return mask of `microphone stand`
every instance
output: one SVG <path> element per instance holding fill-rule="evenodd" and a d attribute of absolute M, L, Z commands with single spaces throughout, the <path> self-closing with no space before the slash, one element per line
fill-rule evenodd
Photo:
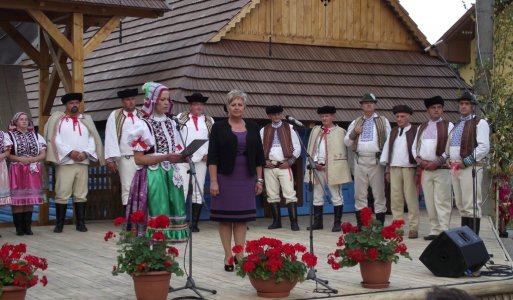
<path fill-rule="evenodd" d="M 309 247 L 310 253 L 314 254 L 313 237 L 313 212 L 314 208 L 313 203 L 314 196 L 313 181 L 313 174 L 318 179 L 319 183 L 327 193 L 331 196 L 329 189 L 326 189 L 326 184 L 323 177 L 319 175 L 317 170 L 315 168 L 315 164 L 312 158 L 308 152 L 301 138 L 297 138 L 300 142 L 301 148 L 304 153 L 306 153 L 307 161 L 307 168 L 309 171 L 310 176 L 309 181 L 309 190 L 311 194 L 312 201 L 310 201 L 309 226 Z M 307 274 L 306 279 L 316 281 L 316 287 L 318 283 L 326 288 L 322 289 L 315 288 L 314 292 L 318 293 L 337 294 L 339 290 L 332 288 L 328 285 L 329 281 L 317 277 L 316 272 L 317 272 L 314 267 L 310 267 Z M 295 133 L 300 137 L 296 129 L 297 124 L 290 123 L 294 125 L 294 129 Z"/>
<path fill-rule="evenodd" d="M 169 293 L 175 292 L 181 290 L 190 289 L 199 296 L 193 296 L 177 297 L 172 299 L 205 299 L 199 291 L 205 291 L 213 294 L 217 294 L 217 291 L 196 286 L 195 282 L 192 275 L 192 252 L 193 248 L 192 237 L 193 236 L 192 229 L 192 218 L 193 220 L 192 211 L 192 198 L 189 202 L 189 227 L 188 225 L 189 232 L 188 241 L 189 249 L 189 253 L 188 257 L 189 261 L 189 267 L 188 276 L 186 282 L 184 286 L 179 288 L 175 288 L 169 287 Z M 189 182 L 194 182 L 196 187 L 199 188 L 199 184 L 196 175 L 195 166 L 192 160 L 191 155 L 185 157 L 186 162 L 189 164 Z M 184 148 L 186 144 L 183 138 L 180 128 L 180 123 L 174 121 L 177 123 L 176 128 L 181 141 Z M 201 194 L 203 201 L 204 202 L 203 194 Z"/>
<path fill-rule="evenodd" d="M 472 228 L 475 233 L 477 226 L 477 183 L 478 185 L 477 178 L 477 174 L 476 148 L 475 146 L 472 152 L 474 159 L 472 166 L 472 179 L 473 187 L 472 185 L 473 217 L 473 221 Z M 450 69 L 456 79 L 462 84 L 465 91 L 472 95 L 473 95 L 467 87 L 467 85 L 456 72 L 449 64 L 445 58 L 440 52 L 436 46 L 432 48 L 436 51 L 436 53 L 442 60 L 446 67 Z M 484 116 L 486 116 L 485 110 L 481 107 L 475 98 L 474 99 L 470 99 L 479 109 Z M 475 137 L 477 140 L 477 122 L 474 129 L 475 131 Z M 474 110 L 471 114 L 473 115 L 472 120 L 476 117 Z"/>

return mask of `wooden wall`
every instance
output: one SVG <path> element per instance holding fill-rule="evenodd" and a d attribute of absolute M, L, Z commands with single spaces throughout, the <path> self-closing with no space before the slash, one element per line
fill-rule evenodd
<path fill-rule="evenodd" d="M 412 33 L 408 31 L 397 14 L 385 0 L 330 0 L 326 6 L 319 0 L 262 0 L 245 16 L 222 38 L 226 39 L 267 42 L 272 31 L 272 42 L 281 43 L 334 46 L 380 49 L 418 50 L 420 47 Z"/>

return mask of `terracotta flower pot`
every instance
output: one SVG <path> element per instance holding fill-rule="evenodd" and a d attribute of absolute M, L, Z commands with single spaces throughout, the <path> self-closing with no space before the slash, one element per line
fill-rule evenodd
<path fill-rule="evenodd" d="M 0 300 L 21 300 L 25 299 L 27 290 L 28 289 L 15 286 L 4 286 L 2 289 L 2 293 L 0 297 Z"/>
<path fill-rule="evenodd" d="M 259 297 L 270 298 L 280 298 L 289 297 L 290 291 L 294 288 L 297 283 L 297 279 L 292 282 L 286 279 L 280 283 L 275 283 L 274 277 L 268 280 L 256 279 L 249 277 L 251 283 L 256 290 Z"/>
<path fill-rule="evenodd" d="M 171 273 L 164 271 L 156 271 L 150 272 L 143 273 L 136 275 L 132 275 L 134 283 L 134 287 L 137 300 L 163 300 L 167 299 L 168 294 L 169 290 Z"/>
<path fill-rule="evenodd" d="M 361 283 L 362 287 L 367 288 L 376 288 L 376 289 L 389 287 L 389 281 L 391 272 L 391 268 L 392 262 L 382 262 L 378 261 L 374 262 L 369 262 L 365 261 L 359 263 L 361 273 L 363 281 Z"/>

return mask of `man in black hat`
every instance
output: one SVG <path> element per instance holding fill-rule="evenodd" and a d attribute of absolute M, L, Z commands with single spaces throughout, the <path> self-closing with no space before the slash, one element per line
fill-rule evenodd
<path fill-rule="evenodd" d="M 441 233 L 449 228 L 449 224 L 452 205 L 452 201 L 451 182 L 449 170 L 445 162 L 446 157 L 444 153 L 449 133 L 454 127 L 452 123 L 442 118 L 444 103 L 444 99 L 440 96 L 436 96 L 423 100 L 430 120 L 419 126 L 412 148 L 412 153 L 416 160 L 418 166 L 422 169 L 421 182 L 429 220 L 430 222 L 430 233 L 423 238 L 426 240 L 433 240 Z"/>
<path fill-rule="evenodd" d="M 209 139 L 210 133 L 214 122 L 213 118 L 204 114 L 204 105 L 209 98 L 200 93 L 196 92 L 191 95 L 185 97 L 190 105 L 190 110 L 181 113 L 177 116 L 184 125 L 180 125 L 180 129 L 185 140 L 187 146 L 193 141 L 197 139 Z M 192 209 L 192 232 L 199 232 L 198 223 L 200 218 L 203 202 L 202 196 L 204 189 L 207 167 L 206 162 L 208 150 L 208 141 L 193 154 L 191 158 L 195 166 L 196 176 L 201 190 L 198 190 L 197 185 L 193 184 L 191 193 Z M 188 163 L 180 164 L 180 172 L 184 182 L 183 186 L 186 200 L 189 190 L 189 176 L 188 172 L 190 167 Z"/>
<path fill-rule="evenodd" d="M 477 101 L 472 93 L 465 91 L 459 99 L 459 104 L 460 120 L 455 125 L 449 136 L 448 147 L 448 155 L 452 169 L 452 182 L 456 205 L 460 213 L 462 226 L 466 225 L 471 228 L 479 235 L 482 199 L 481 189 L 483 174 L 483 167 L 485 163 L 485 158 L 490 150 L 489 137 L 490 132 L 488 123 L 483 119 L 475 115 L 474 111 Z M 473 207 L 474 198 L 476 201 L 476 213 L 474 216 Z M 475 180 L 474 182 L 472 167 L 475 166 Z M 475 198 L 472 192 L 475 191 Z"/>
<path fill-rule="evenodd" d="M 88 190 L 88 165 L 92 162 L 99 162 L 101 166 L 105 164 L 103 157 L 103 146 L 92 118 L 88 115 L 80 113 L 79 106 L 82 99 L 82 93 L 71 93 L 63 95 L 61 100 L 65 107 L 65 112 L 55 112 L 49 119 L 45 131 L 45 136 L 48 143 L 48 147 L 46 160 L 55 164 L 55 178 L 56 182 L 55 191 L 56 219 L 57 223 L 53 232 L 62 233 L 66 214 L 68 200 L 72 195 L 75 206 L 76 230 L 83 232 L 87 231 L 85 224 L 85 215 Z"/>
<path fill-rule="evenodd" d="M 124 207 L 124 214 L 126 210 L 128 199 L 131 183 L 137 169 L 134 159 L 134 153 L 127 139 L 129 134 L 139 123 L 142 117 L 142 113 L 136 109 L 136 97 L 138 94 L 138 88 L 121 90 L 117 92 L 117 96 L 121 99 L 121 103 L 122 107 L 113 111 L 109 116 L 107 120 L 105 134 L 105 157 L 107 162 L 107 166 L 110 172 L 114 173 L 119 171 L 121 186 L 121 193 L 122 203 Z"/>
<path fill-rule="evenodd" d="M 404 211 L 404 201 L 408 206 L 408 215 L 409 231 L 408 238 L 413 239 L 418 238 L 419 216 L 418 189 L 416 181 L 416 161 L 411 151 L 416 133 L 416 126 L 410 123 L 413 111 L 408 105 L 396 105 L 392 110 L 396 120 L 397 126 L 392 129 L 389 137 L 385 143 L 381 156 L 380 163 L 386 166 L 385 173 L 385 180 L 391 184 L 391 190 L 390 194 L 391 202 L 391 208 L 394 220 L 399 220 L 403 219 Z"/>
<path fill-rule="evenodd" d="M 260 130 L 266 162 L 264 170 L 264 179 L 267 196 L 267 200 L 271 207 L 273 222 L 267 229 L 274 229 L 282 227 L 281 221 L 280 204 L 280 187 L 288 209 L 292 232 L 300 230 L 297 221 L 297 199 L 294 187 L 294 180 L 291 168 L 295 161 L 301 154 L 301 148 L 299 138 L 291 125 L 282 123 L 283 115 L 283 107 L 278 105 L 275 105 L 266 107 L 266 113 L 272 122 Z"/>
<path fill-rule="evenodd" d="M 391 128 L 389 121 L 383 116 L 379 116 L 376 112 L 377 97 L 371 93 L 366 93 L 360 101 L 363 114 L 351 123 L 348 129 L 348 133 L 345 137 L 344 141 L 347 146 L 352 148 L 355 155 L 354 173 L 355 189 L 355 199 L 356 217 L 358 225 L 361 227 L 360 210 L 368 206 L 368 188 L 371 187 L 374 200 L 374 210 L 376 215 L 376 219 L 383 223 L 385 222 L 386 206 L 384 175 L 384 168 L 379 162 L 385 142 L 388 138 Z"/>
<path fill-rule="evenodd" d="M 344 199 L 341 190 L 341 185 L 345 183 L 351 182 L 351 176 L 347 158 L 347 149 L 343 142 L 347 132 L 342 128 L 333 123 L 336 108 L 332 106 L 324 106 L 317 109 L 322 125 L 316 126 L 312 129 L 309 139 L 307 150 L 314 161 L 317 174 L 323 178 L 331 194 L 331 201 L 333 205 L 334 213 L 334 220 L 332 232 L 336 232 L 341 231 L 341 221 L 343 210 Z M 311 179 L 309 170 L 305 170 L 305 182 L 314 181 L 314 222 L 312 226 L 312 230 L 323 229 L 323 208 L 325 195 L 324 190 L 325 187 L 321 186 L 315 176 Z"/>

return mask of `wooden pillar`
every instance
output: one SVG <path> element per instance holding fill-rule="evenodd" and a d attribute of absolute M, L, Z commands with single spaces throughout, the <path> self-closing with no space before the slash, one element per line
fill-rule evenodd
<path fill-rule="evenodd" d="M 43 34 L 43 29 L 39 28 L 39 58 L 40 62 L 39 69 L 39 114 L 38 125 L 39 133 L 43 135 L 45 125 L 49 117 L 49 113 L 44 111 L 46 106 L 45 101 L 53 101 L 53 99 L 46 99 L 47 92 L 49 87 L 49 73 L 50 59 L 48 46 L 44 38 Z M 44 203 L 39 206 L 39 212 L 38 225 L 47 225 L 49 222 L 49 207 L 48 203 Z"/>
<path fill-rule="evenodd" d="M 84 30 L 83 18 L 83 14 L 79 13 L 73 13 L 72 31 L 72 36 L 71 36 L 74 53 L 72 63 L 72 92 L 83 93 L 84 91 L 84 72 L 83 68 L 84 62 L 83 34 Z M 84 101 L 82 101 L 80 105 L 80 111 L 84 111 Z"/>

